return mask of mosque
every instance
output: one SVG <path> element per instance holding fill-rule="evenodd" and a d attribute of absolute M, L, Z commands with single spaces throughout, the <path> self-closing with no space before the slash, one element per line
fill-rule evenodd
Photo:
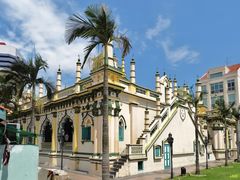
<path fill-rule="evenodd" d="M 119 65 L 118 60 L 113 53 L 113 46 L 109 44 L 108 49 L 109 58 L 108 58 L 109 110 L 109 144 L 111 175 L 115 177 L 122 177 L 147 172 L 166 169 L 170 169 L 170 147 L 167 141 L 168 135 L 170 132 L 174 138 L 173 147 L 173 167 L 179 167 L 195 164 L 195 138 L 194 115 L 195 109 L 184 101 L 184 97 L 178 92 L 188 93 L 189 89 L 186 85 L 179 87 L 175 78 L 172 81 L 166 74 L 161 76 L 158 71 L 155 76 L 155 90 L 151 90 L 147 88 L 140 86 L 136 83 L 136 63 L 133 58 L 130 63 L 130 79 L 126 78 L 125 67 L 125 60 L 121 58 L 121 66 Z M 93 65 L 89 76 L 85 78 L 81 79 L 81 64 L 79 58 L 76 64 L 76 81 L 72 86 L 62 89 L 62 84 L 61 69 L 59 68 L 57 72 L 56 89 L 53 99 L 49 100 L 43 94 L 43 86 L 39 85 L 39 92 L 37 102 L 35 121 L 35 133 L 40 135 L 36 140 L 36 144 L 38 144 L 40 149 L 40 165 L 55 167 L 60 166 L 60 145 L 57 137 L 63 128 L 65 140 L 63 151 L 64 162 L 63 160 L 64 169 L 78 170 L 93 175 L 101 176 L 102 140 L 102 110 L 103 72 L 103 52 L 93 59 Z M 219 128 L 215 128 L 214 117 L 209 125 L 207 117 L 208 112 L 202 103 L 200 102 L 198 111 L 199 117 L 198 131 L 199 135 L 199 142 L 200 162 L 205 162 L 207 156 L 208 160 L 212 161 L 219 158 L 223 158 L 222 154 L 214 154 L 214 144 L 216 140 L 221 151 L 223 141 L 222 136 L 223 131 L 218 121 Z M 25 130 L 29 129 L 31 110 L 30 96 L 22 102 L 21 109 L 22 115 L 19 121 Z M 234 122 L 228 126 L 232 130 L 231 139 L 231 157 L 234 157 L 236 153 L 236 132 Z M 201 93 L 201 85 L 199 81 L 196 82 L 196 94 Z M 209 139 L 206 153 L 204 141 L 206 137 Z"/>

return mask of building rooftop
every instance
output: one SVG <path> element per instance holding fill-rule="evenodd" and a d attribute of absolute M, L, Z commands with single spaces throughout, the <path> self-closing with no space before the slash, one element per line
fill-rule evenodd
<path fill-rule="evenodd" d="M 236 72 L 239 68 L 240 70 L 240 64 L 236 64 L 228 66 L 224 66 L 223 66 L 210 69 L 212 70 L 220 68 L 224 68 L 225 67 L 228 69 L 227 73 L 225 73 L 225 75 L 228 74 Z M 205 73 L 200 79 L 200 80 L 204 80 L 208 79 L 208 75 L 210 70 L 207 70 L 209 71 Z"/>

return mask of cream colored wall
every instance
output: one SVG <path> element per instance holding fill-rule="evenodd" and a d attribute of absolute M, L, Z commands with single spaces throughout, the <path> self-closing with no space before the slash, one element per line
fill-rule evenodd
<path fill-rule="evenodd" d="M 165 142 L 167 137 L 170 132 L 172 133 L 174 139 L 173 148 L 173 153 L 175 156 L 173 159 L 173 166 L 176 167 L 180 167 L 192 164 L 196 163 L 195 162 L 195 156 L 193 150 L 193 141 L 195 140 L 195 136 L 194 125 L 189 115 L 187 114 L 186 118 L 183 122 L 180 118 L 179 109 L 176 114 L 172 120 L 154 144 L 155 145 L 162 145 L 163 140 Z M 147 160 L 144 161 L 144 167 L 143 171 L 138 171 L 138 169 L 137 165 L 138 161 L 129 161 L 129 163 L 125 165 L 124 164 L 123 171 L 121 168 L 119 175 L 121 176 L 128 175 L 132 175 L 147 172 L 155 171 L 164 169 L 164 156 L 159 160 L 155 160 L 153 156 L 153 147 L 151 147 L 147 153 Z M 205 152 L 203 156 L 199 155 L 200 161 L 201 162 L 205 162 Z M 214 154 L 210 154 L 210 161 L 215 160 Z M 199 138 L 201 145 L 203 144 L 201 138 Z M 128 167 L 130 171 L 126 172 L 126 171 L 126 167 Z M 176 157 L 177 153 L 178 155 L 183 154 L 182 156 L 178 157 Z"/>

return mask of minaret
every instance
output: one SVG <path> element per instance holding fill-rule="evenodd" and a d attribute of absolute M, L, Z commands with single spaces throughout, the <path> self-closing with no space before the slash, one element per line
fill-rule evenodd
<path fill-rule="evenodd" d="M 29 88 L 28 87 L 27 92 L 26 101 L 29 102 L 30 102 L 32 97 L 31 96 L 31 89 Z"/>
<path fill-rule="evenodd" d="M 174 96 L 177 96 L 178 92 L 177 94 L 178 89 L 177 86 L 177 81 L 175 77 L 174 78 L 174 82 L 173 80 L 174 86 Z"/>
<path fill-rule="evenodd" d="M 147 108 L 146 108 L 145 112 L 144 125 L 144 130 L 147 131 L 149 130 L 149 112 Z"/>
<path fill-rule="evenodd" d="M 43 97 L 43 84 L 41 83 L 39 83 L 39 98 Z"/>
<path fill-rule="evenodd" d="M 107 48 L 108 56 L 108 60 L 107 64 L 110 66 L 114 66 L 114 61 L 113 50 L 113 46 L 112 42 L 109 42 Z M 103 54 L 105 58 L 105 48 L 103 48 Z"/>
<path fill-rule="evenodd" d="M 61 70 L 59 65 L 59 68 L 57 72 L 57 78 L 56 87 L 56 91 L 60 91 L 61 89 L 62 84 L 61 79 Z"/>
<path fill-rule="evenodd" d="M 123 75 L 123 77 L 126 77 L 125 68 L 125 61 L 123 56 L 122 59 L 122 63 L 121 68 Z"/>
<path fill-rule="evenodd" d="M 158 96 L 156 99 L 156 117 L 160 117 L 161 109 L 162 111 L 161 106 L 160 99 Z"/>
<path fill-rule="evenodd" d="M 169 89 L 170 99 L 172 99 L 173 95 L 173 84 L 171 83 L 173 83 L 171 79 L 169 77 Z"/>
<path fill-rule="evenodd" d="M 132 83 L 136 83 L 135 72 L 135 61 L 133 58 L 130 63 L 130 82 Z"/>
<path fill-rule="evenodd" d="M 183 86 L 183 90 L 185 96 L 187 93 L 187 86 L 184 82 Z"/>
<path fill-rule="evenodd" d="M 170 105 L 170 88 L 168 85 L 166 88 L 165 101 L 166 105 Z"/>
<path fill-rule="evenodd" d="M 81 79 L 81 65 L 80 58 L 78 55 L 78 60 L 76 64 L 76 83 L 78 83 Z"/>
<path fill-rule="evenodd" d="M 201 84 L 198 78 L 195 85 L 196 91 L 196 98 L 199 98 L 201 94 L 202 89 L 201 88 Z M 200 99 L 199 104 L 202 104 L 201 100 Z"/>
<path fill-rule="evenodd" d="M 160 80 L 160 75 L 158 71 L 157 71 L 155 76 L 156 82 L 156 92 L 161 93 Z"/>
<path fill-rule="evenodd" d="M 190 94 L 190 90 L 188 85 L 186 85 L 186 90 L 187 94 Z"/>

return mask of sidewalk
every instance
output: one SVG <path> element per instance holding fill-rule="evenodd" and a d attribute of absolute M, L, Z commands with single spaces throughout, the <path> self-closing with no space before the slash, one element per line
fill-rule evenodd
<path fill-rule="evenodd" d="M 170 178 L 170 170 L 160 170 L 162 171 L 157 171 L 135 175 L 121 178 L 115 178 L 115 180 L 156 180 L 165 180 Z M 91 176 L 87 174 L 85 174 L 79 171 L 72 171 L 66 170 L 71 180 L 101 180 L 101 177 L 93 176 Z M 216 161 L 212 161 L 207 164 L 209 164 L 209 168 L 212 167 L 221 166 L 219 165 L 224 165 L 224 160 L 220 160 Z M 194 173 L 195 171 L 195 165 L 191 165 L 189 166 L 185 166 L 187 173 Z M 174 170 L 174 176 L 179 176 L 181 172 L 180 171 L 180 167 L 172 169 Z M 201 163 L 200 165 L 200 169 L 205 169 L 205 163 Z M 231 160 L 229 160 L 229 163 L 234 162 Z"/>
<path fill-rule="evenodd" d="M 170 178 L 170 170 L 160 170 L 162 171 L 157 171 L 146 173 L 136 175 L 120 178 L 116 178 L 116 180 L 147 180 L 165 180 Z M 216 167 L 222 165 L 224 165 L 225 160 L 218 160 L 216 161 L 212 161 L 208 163 L 209 168 L 212 167 Z M 187 172 L 185 173 L 194 173 L 195 171 L 195 164 L 193 165 L 187 166 L 183 166 L 185 167 Z M 181 175 L 180 167 L 173 169 L 174 175 L 174 177 L 177 176 Z M 200 169 L 205 169 L 205 163 L 201 163 L 200 165 Z M 234 162 L 231 160 L 229 160 L 229 163 Z"/>

